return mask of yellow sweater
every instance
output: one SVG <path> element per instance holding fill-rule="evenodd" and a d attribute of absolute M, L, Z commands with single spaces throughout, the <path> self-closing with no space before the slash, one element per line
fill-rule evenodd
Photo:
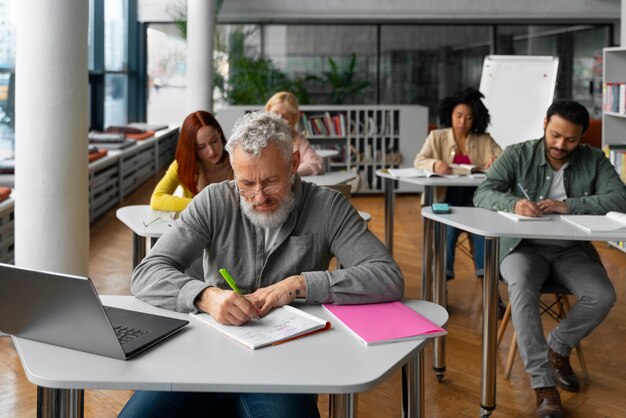
<path fill-rule="evenodd" d="M 191 202 L 193 195 L 190 191 L 179 182 L 178 173 L 178 165 L 177 161 L 173 161 L 166 172 L 164 176 L 159 182 L 155 188 L 151 197 L 150 205 L 153 210 L 170 211 L 182 211 Z M 174 193 L 180 184 L 183 191 L 183 197 L 174 196 Z"/>

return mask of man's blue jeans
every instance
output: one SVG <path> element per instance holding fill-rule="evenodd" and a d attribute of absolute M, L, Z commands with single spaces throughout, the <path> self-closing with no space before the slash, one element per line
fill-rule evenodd
<path fill-rule="evenodd" d="M 131 398 L 120 413 L 118 418 L 173 418 L 177 417 L 186 418 L 232 417 L 245 418 L 287 418 L 291 417 L 308 418 L 319 418 L 319 412 L 317 408 L 317 394 L 276 394 L 254 393 L 225 393 L 137 391 Z"/>

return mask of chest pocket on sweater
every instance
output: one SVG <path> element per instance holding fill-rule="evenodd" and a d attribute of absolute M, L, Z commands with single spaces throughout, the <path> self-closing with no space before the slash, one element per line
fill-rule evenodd
<path fill-rule="evenodd" d="M 283 279 L 291 275 L 296 275 L 308 271 L 315 271 L 324 269 L 328 266 L 323 266 L 324 259 L 321 254 L 318 243 L 318 238 L 316 234 L 307 234 L 309 235 L 293 236 L 288 237 L 278 250 L 272 253 L 265 269 L 272 277 L 268 279 L 272 282 Z"/>

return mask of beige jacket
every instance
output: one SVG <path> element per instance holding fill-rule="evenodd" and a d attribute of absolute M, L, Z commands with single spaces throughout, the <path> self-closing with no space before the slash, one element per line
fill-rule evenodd
<path fill-rule="evenodd" d="M 448 164 L 452 163 L 454 159 L 457 147 L 452 128 L 445 128 L 431 131 L 426 140 L 422 148 L 415 158 L 414 167 L 434 172 L 434 166 L 436 161 L 440 160 Z M 480 134 L 470 133 L 466 145 L 468 156 L 473 165 L 483 168 L 502 152 L 501 148 L 488 133 Z M 445 199 L 446 187 L 438 187 L 435 194 L 435 202 L 440 202 Z"/>

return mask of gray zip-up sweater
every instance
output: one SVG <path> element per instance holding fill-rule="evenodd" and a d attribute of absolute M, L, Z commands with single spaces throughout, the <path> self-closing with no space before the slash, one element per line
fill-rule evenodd
<path fill-rule="evenodd" d="M 241 211 L 234 180 L 210 185 L 197 195 L 168 232 L 160 238 L 147 256 L 134 270 L 130 288 L 134 295 L 150 304 L 181 312 L 195 312 L 194 299 L 208 286 L 230 289 L 217 270 L 223 267 L 227 268 L 244 294 L 280 281 L 292 275 L 304 274 L 307 287 L 306 302 L 348 304 L 380 302 L 398 300 L 403 296 L 404 284 L 401 271 L 385 247 L 369 230 L 353 206 L 339 192 L 302 181 L 298 175 L 293 187 L 297 206 L 281 229 L 275 244 L 265 259 L 263 230 L 253 225 Z M 204 282 L 182 273 L 203 253 Z M 334 255 L 344 268 L 328 272 L 329 262 Z"/>

